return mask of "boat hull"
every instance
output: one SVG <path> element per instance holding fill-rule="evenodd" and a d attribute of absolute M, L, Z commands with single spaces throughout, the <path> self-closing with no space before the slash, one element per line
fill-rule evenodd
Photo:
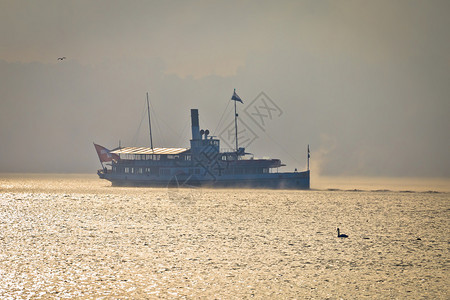
<path fill-rule="evenodd" d="M 188 187 L 192 186 L 199 187 L 224 188 L 254 188 L 277 189 L 310 189 L 310 171 L 303 172 L 281 173 L 275 173 L 252 175 L 230 176 L 210 177 L 180 176 L 163 177 L 149 176 L 142 174 L 138 175 L 107 173 L 99 172 L 99 177 L 107 180 L 111 182 L 113 186 L 130 186 L 153 187 L 166 187 L 171 186 Z"/>

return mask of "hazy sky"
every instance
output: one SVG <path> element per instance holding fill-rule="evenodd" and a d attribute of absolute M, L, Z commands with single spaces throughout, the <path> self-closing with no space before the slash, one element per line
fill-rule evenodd
<path fill-rule="evenodd" d="M 259 157 L 277 157 L 288 165 L 287 170 L 306 168 L 306 145 L 311 144 L 312 171 L 324 175 L 422 176 L 450 176 L 450 34 L 450 1 L 359 1 L 78 1 L 0 1 L 0 172 L 93 172 L 100 167 L 92 142 L 111 148 L 117 147 L 120 139 L 122 146 L 145 146 L 149 145 L 147 122 L 144 118 L 145 92 L 149 91 L 154 115 L 154 142 L 156 146 L 189 147 L 190 108 L 199 108 L 201 127 L 220 135 L 232 119 L 232 104 L 230 100 L 234 87 L 245 103 L 239 105 L 241 121 L 250 129 L 242 138 L 244 142 L 257 137 L 246 149 Z M 263 91 L 279 109 L 261 128 L 244 111 L 251 112 L 254 99 Z M 68 57 L 63 62 L 56 59 L 63 56 Z"/>

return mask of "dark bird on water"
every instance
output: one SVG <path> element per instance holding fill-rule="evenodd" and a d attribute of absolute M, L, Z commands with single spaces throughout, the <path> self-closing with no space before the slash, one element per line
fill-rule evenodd
<path fill-rule="evenodd" d="M 341 238 L 348 238 L 348 235 L 344 234 L 340 234 L 340 231 L 338 227 L 337 230 L 338 236 L 336 237 Z"/>
<path fill-rule="evenodd" d="M 61 60 L 61 61 L 67 58 L 65 57 L 60 57 L 56 60 Z"/>

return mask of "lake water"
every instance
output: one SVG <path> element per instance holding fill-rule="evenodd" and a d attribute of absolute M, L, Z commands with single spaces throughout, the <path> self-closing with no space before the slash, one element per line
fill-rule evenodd
<path fill-rule="evenodd" d="M 0 180 L 0 299 L 95 298 L 115 299 L 156 298 L 279 298 L 348 299 L 375 298 L 448 299 L 450 294 L 450 197 L 448 180 L 423 180 L 399 182 L 349 178 L 313 180 L 315 190 L 303 191 L 182 189 L 148 188 L 116 188 L 92 175 L 1 175 Z M 337 227 L 350 238 L 337 238 Z"/>

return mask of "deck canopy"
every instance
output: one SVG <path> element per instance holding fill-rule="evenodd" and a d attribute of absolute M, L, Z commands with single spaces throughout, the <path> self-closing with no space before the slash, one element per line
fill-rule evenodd
<path fill-rule="evenodd" d="M 149 155 L 154 154 L 157 155 L 175 155 L 183 153 L 187 151 L 189 149 L 185 148 L 158 148 L 136 147 L 125 147 L 123 148 L 116 149 L 112 151 L 111 152 L 111 153 L 120 154 L 128 154 Z"/>

